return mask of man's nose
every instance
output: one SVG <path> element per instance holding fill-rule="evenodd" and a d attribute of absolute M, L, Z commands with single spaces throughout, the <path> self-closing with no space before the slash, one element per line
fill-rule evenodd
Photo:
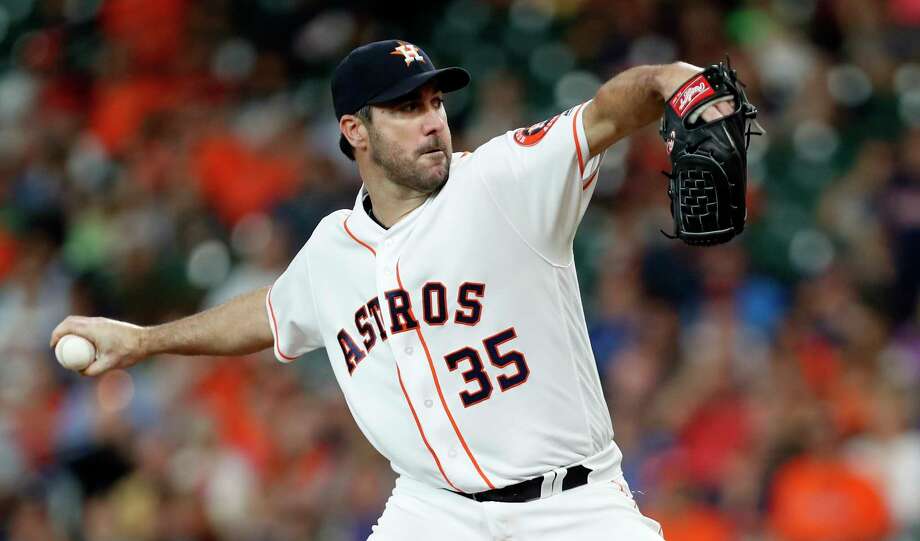
<path fill-rule="evenodd" d="M 424 116 L 422 125 L 424 134 L 427 135 L 436 134 L 442 131 L 445 125 L 444 119 L 438 110 L 432 107 L 427 110 Z"/>

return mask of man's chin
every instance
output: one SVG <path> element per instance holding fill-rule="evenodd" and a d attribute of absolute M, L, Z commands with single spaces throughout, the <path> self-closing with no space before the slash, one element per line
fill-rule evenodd
<path fill-rule="evenodd" d="M 423 191 L 430 194 L 439 190 L 446 182 L 450 171 L 446 168 L 440 168 L 425 179 Z"/>
<path fill-rule="evenodd" d="M 443 175 L 440 175 L 436 177 L 431 177 L 425 184 L 423 191 L 429 194 L 437 192 L 446 183 L 447 179 L 447 174 Z"/>
<path fill-rule="evenodd" d="M 446 157 L 438 163 L 428 168 L 429 175 L 426 180 L 426 184 L 432 186 L 432 191 L 439 189 L 447 180 L 449 173 L 449 167 L 450 161 Z"/>

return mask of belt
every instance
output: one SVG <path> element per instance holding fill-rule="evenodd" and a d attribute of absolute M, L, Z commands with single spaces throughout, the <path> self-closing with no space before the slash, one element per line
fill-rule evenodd
<path fill-rule="evenodd" d="M 461 496 L 480 502 L 494 502 L 521 503 L 539 499 L 543 496 L 543 486 L 545 482 L 549 484 L 547 495 L 565 491 L 586 484 L 588 480 L 588 474 L 593 471 L 581 465 L 577 465 L 559 470 L 555 470 L 544 475 L 501 488 L 475 493 L 455 493 Z M 561 476 L 561 488 L 559 481 Z"/>

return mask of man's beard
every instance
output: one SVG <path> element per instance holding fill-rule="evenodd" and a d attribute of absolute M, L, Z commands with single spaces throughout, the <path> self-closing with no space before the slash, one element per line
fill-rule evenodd
<path fill-rule="evenodd" d="M 419 151 L 414 151 L 412 155 L 408 156 L 401 154 L 396 146 L 380 137 L 376 130 L 370 129 L 369 133 L 370 139 L 370 156 L 373 161 L 384 170 L 388 178 L 397 184 L 425 194 L 430 194 L 436 192 L 447 182 L 450 170 L 451 156 L 450 149 L 445 146 L 439 138 L 421 150 L 422 154 L 434 147 L 441 148 L 445 156 L 444 173 L 439 175 L 435 170 L 422 171 L 423 167 L 414 158 L 419 156 Z"/>

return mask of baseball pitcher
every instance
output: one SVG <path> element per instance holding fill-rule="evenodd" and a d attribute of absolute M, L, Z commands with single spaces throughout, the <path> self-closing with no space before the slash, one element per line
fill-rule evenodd
<path fill-rule="evenodd" d="M 96 344 L 97 358 L 83 372 L 91 376 L 164 352 L 193 355 L 241 355 L 269 348 L 285 364 L 312 350 L 325 347 L 351 414 L 368 439 L 400 476 L 370 539 L 507 540 L 661 540 L 659 524 L 639 513 L 620 468 L 621 461 L 587 333 L 571 246 L 576 230 L 595 189 L 605 148 L 666 113 L 662 131 L 674 165 L 670 182 L 677 235 L 691 243 L 706 244 L 727 240 L 743 226 L 744 152 L 753 110 L 737 86 L 734 72 L 722 64 L 703 70 L 684 63 L 632 68 L 605 82 L 592 99 L 536 124 L 499 135 L 472 152 L 454 153 L 442 95 L 466 86 L 471 76 L 461 68 L 437 69 L 423 50 L 405 41 L 388 40 L 357 47 L 337 67 L 331 84 L 343 152 L 355 161 L 363 183 L 352 208 L 327 215 L 275 284 L 194 316 L 147 328 L 100 318 L 70 316 L 53 331 L 51 346 L 64 334 L 79 334 Z"/>

